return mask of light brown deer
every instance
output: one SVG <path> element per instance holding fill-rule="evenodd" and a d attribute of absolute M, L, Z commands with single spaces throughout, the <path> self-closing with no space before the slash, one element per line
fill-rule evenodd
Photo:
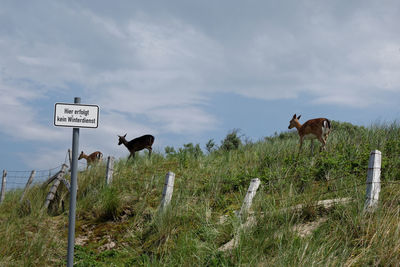
<path fill-rule="evenodd" d="M 123 135 L 125 136 L 119 136 L 118 134 L 119 140 L 118 145 L 124 144 L 129 151 L 130 153 L 128 160 L 132 157 L 133 159 L 135 156 L 135 152 L 146 148 L 149 152 L 149 158 L 150 158 L 152 150 L 152 146 L 155 138 L 151 135 L 144 135 L 134 139 L 128 142 L 125 138 L 127 134 Z"/>
<path fill-rule="evenodd" d="M 82 151 L 78 159 L 79 160 L 83 158 L 85 158 L 87 162 L 87 166 L 86 169 L 90 166 L 98 163 L 102 160 L 103 156 L 103 155 L 100 151 L 96 151 L 92 153 L 89 155 L 87 155 Z"/>
<path fill-rule="evenodd" d="M 292 118 L 288 127 L 290 130 L 294 127 L 297 129 L 300 139 L 299 153 L 300 153 L 304 139 L 311 139 L 312 154 L 313 152 L 313 139 L 317 139 L 322 143 L 320 150 L 325 150 L 326 146 L 327 138 L 331 130 L 331 124 L 329 120 L 325 118 L 320 118 L 312 119 L 307 121 L 302 125 L 299 121 L 301 114 L 297 118 L 295 113 Z"/>

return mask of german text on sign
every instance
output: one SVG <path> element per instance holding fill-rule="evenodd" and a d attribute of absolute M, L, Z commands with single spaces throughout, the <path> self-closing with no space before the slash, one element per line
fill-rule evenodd
<path fill-rule="evenodd" d="M 54 124 L 56 126 L 68 127 L 83 128 L 98 128 L 98 121 L 99 107 L 96 105 L 85 105 L 75 104 L 55 103 Z"/>

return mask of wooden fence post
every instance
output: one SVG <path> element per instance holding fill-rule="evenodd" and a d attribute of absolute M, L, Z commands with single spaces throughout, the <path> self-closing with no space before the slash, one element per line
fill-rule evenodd
<path fill-rule="evenodd" d="M 252 179 L 245 197 L 240 211 L 239 213 L 239 217 L 240 216 L 247 213 L 251 207 L 252 201 L 260 184 L 260 182 L 259 178 L 254 178 L 256 179 Z"/>
<path fill-rule="evenodd" d="M 64 163 L 61 170 L 58 174 L 55 179 L 55 181 L 50 190 L 47 196 L 44 204 L 44 208 L 47 209 L 50 203 L 54 198 L 59 185 L 61 181 L 64 177 L 66 170 L 67 167 Z"/>
<path fill-rule="evenodd" d="M 61 180 L 64 184 L 69 192 L 70 192 L 70 186 L 71 188 L 69 181 L 67 180 L 63 177 Z"/>
<path fill-rule="evenodd" d="M 25 187 L 20 199 L 21 204 L 22 202 L 22 201 L 31 184 L 35 175 L 36 171 L 34 170 L 33 169 L 28 180 Z"/>
<path fill-rule="evenodd" d="M 381 153 L 379 150 L 375 150 L 370 153 L 368 171 L 367 176 L 366 199 L 364 207 L 364 211 L 374 211 L 376 208 L 378 203 L 380 190 L 381 190 L 380 180 L 381 170 Z"/>
<path fill-rule="evenodd" d="M 5 197 L 6 180 L 7 172 L 6 170 L 5 170 L 3 170 L 2 183 L 0 194 L 0 203 L 3 202 L 3 201 Z"/>
<path fill-rule="evenodd" d="M 169 204 L 171 200 L 173 192 L 174 183 L 175 175 L 173 172 L 168 172 L 166 175 L 164 188 L 163 190 L 161 204 L 160 209 L 161 207 L 161 211 L 165 209 Z"/>
<path fill-rule="evenodd" d="M 106 184 L 108 185 L 112 182 L 114 167 L 114 157 L 110 156 L 109 155 L 107 159 L 106 176 Z"/>

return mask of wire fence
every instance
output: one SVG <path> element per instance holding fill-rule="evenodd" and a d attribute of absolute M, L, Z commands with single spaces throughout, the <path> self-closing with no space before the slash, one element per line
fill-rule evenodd
<path fill-rule="evenodd" d="M 343 188 L 335 189 L 330 189 L 324 192 L 318 192 L 310 194 L 311 193 L 307 193 L 307 198 L 312 199 L 316 198 L 317 197 L 319 199 L 324 196 L 330 194 L 346 191 L 353 191 L 358 188 L 362 186 L 366 186 L 366 184 L 364 181 L 363 183 L 359 183 L 352 186 L 348 186 Z M 282 201 L 290 199 L 295 201 L 294 202 L 298 199 L 304 199 L 304 196 L 300 194 L 301 195 L 297 195 L 289 197 L 278 198 L 274 198 L 274 202 L 275 201 L 279 202 Z"/>
<path fill-rule="evenodd" d="M 296 186 L 296 181 L 288 181 L 286 177 L 278 177 L 272 179 L 264 178 L 258 195 L 262 194 L 262 198 L 268 201 L 272 201 L 280 205 L 287 205 L 300 204 L 299 201 L 318 201 L 329 196 L 330 198 L 345 197 L 353 197 L 361 192 L 360 187 L 367 186 L 374 182 L 365 181 L 361 182 L 354 181 L 349 186 L 349 180 L 342 184 L 346 177 L 338 177 L 331 179 L 327 179 L 311 181 L 305 181 L 304 189 L 300 186 Z M 221 194 L 221 188 L 223 188 L 222 192 L 230 192 L 235 193 L 234 199 L 227 202 L 233 202 L 239 204 L 247 188 L 249 180 L 245 179 L 236 180 L 228 177 L 215 177 L 206 185 L 198 187 L 202 182 L 201 180 L 194 183 L 187 183 L 188 179 L 179 179 L 176 184 L 174 201 L 208 201 L 213 205 L 225 205 L 227 201 Z M 7 191 L 24 187 L 28 181 L 31 171 L 18 171 L 7 171 Z M 46 181 L 60 171 L 62 165 L 69 163 L 68 151 L 64 163 L 52 168 L 45 170 L 36 170 L 36 174 L 33 180 L 37 183 Z M 278 186 L 282 180 L 292 183 L 297 187 L 296 192 L 281 192 Z M 161 179 L 155 179 L 159 182 L 151 180 L 151 185 L 146 185 L 146 191 L 152 191 L 162 183 Z M 392 181 L 379 181 L 382 186 L 394 184 L 400 184 L 400 180 L 394 180 Z M 79 170 L 85 170 L 87 165 L 85 162 L 79 162 Z M 318 186 L 313 188 L 314 184 Z M 147 181 L 141 181 L 146 183 Z"/>
<path fill-rule="evenodd" d="M 269 193 L 265 190 L 261 190 L 265 198 L 271 200 L 275 202 L 289 202 L 294 203 L 299 200 L 304 200 L 305 194 L 307 197 L 307 199 L 315 199 L 319 200 L 327 195 L 333 195 L 337 196 L 337 193 L 342 192 L 353 192 L 359 188 L 367 185 L 366 181 L 354 185 L 341 188 L 331 189 L 327 189 L 329 190 L 323 192 L 319 191 L 314 193 L 298 194 L 291 196 L 280 197 Z M 188 195 L 187 188 L 180 188 L 173 193 L 179 201 L 183 200 L 188 201 L 202 200 L 207 194 L 201 191 L 197 192 L 194 191 L 189 194 Z M 215 194 L 213 198 L 209 200 L 215 204 L 227 202 L 216 194 Z M 241 197 L 237 196 L 237 203 L 241 202 Z M 266 187 L 265 183 L 262 187 Z"/>
<path fill-rule="evenodd" d="M 5 191 L 9 191 L 13 190 L 22 189 L 27 183 L 33 170 L 4 170 L 6 173 L 6 178 Z M 32 184 L 42 183 L 47 180 L 58 172 L 59 172 L 61 168 L 64 164 L 69 165 L 68 154 L 68 150 L 65 155 L 64 162 L 56 166 L 46 169 L 34 170 L 35 172 L 33 179 Z"/>
<path fill-rule="evenodd" d="M 6 178 L 6 191 L 14 190 L 16 189 L 23 188 L 26 184 L 31 174 L 32 170 L 27 171 L 25 170 L 6 170 L 7 173 Z M 57 173 L 61 168 L 62 164 L 59 165 L 49 169 L 41 170 L 35 170 L 35 175 L 33 179 L 33 184 L 37 183 L 41 183 L 45 181 Z"/>
<path fill-rule="evenodd" d="M 381 153 L 378 151 L 372 151 L 370 159 L 370 164 L 368 167 L 368 176 L 367 181 L 361 182 L 355 181 L 351 184 L 342 177 L 337 177 L 332 179 L 328 179 L 312 181 L 304 181 L 307 185 L 301 190 L 293 194 L 284 192 L 282 197 L 277 196 L 274 186 L 278 184 L 282 180 L 288 181 L 282 177 L 264 180 L 261 186 L 261 190 L 262 198 L 275 203 L 283 203 L 283 205 L 289 205 L 304 204 L 299 202 L 309 201 L 314 202 L 323 200 L 329 196 L 329 198 L 343 198 L 354 199 L 356 196 L 361 197 L 360 192 L 366 193 L 365 198 L 372 200 L 377 202 L 381 188 L 386 186 L 400 184 L 400 179 L 388 181 L 381 181 L 379 177 L 381 176 L 380 171 L 381 166 L 380 159 L 378 164 L 371 160 L 376 153 Z M 211 192 L 205 193 L 204 190 L 198 190 L 198 186 L 189 186 L 183 181 L 184 186 L 180 183 L 175 193 L 177 202 L 184 201 L 203 201 L 207 198 L 212 204 L 226 204 L 226 200 L 217 196 Z M 234 191 L 238 190 L 243 192 L 244 184 L 250 182 L 246 179 L 241 181 L 221 178 L 210 182 L 217 191 L 223 186 Z M 242 197 L 236 196 L 234 202 L 239 205 Z M 369 195 L 371 190 L 374 191 L 378 190 L 378 197 L 375 192 L 373 196 Z M 374 175 L 369 172 L 374 169 L 379 169 L 379 174 L 374 171 Z M 312 188 L 313 185 L 321 185 L 317 188 Z"/>
<path fill-rule="evenodd" d="M 6 175 L 6 191 L 14 190 L 23 188 L 26 184 L 33 170 L 5 170 L 7 174 Z M 41 183 L 47 180 L 53 176 L 58 172 L 59 172 L 61 168 L 64 164 L 68 166 L 70 165 L 69 158 L 69 151 L 66 151 L 64 162 L 54 167 L 47 169 L 35 170 L 35 174 L 33 180 L 33 184 Z M 83 161 L 78 161 L 78 171 L 83 171 L 87 169 L 87 163 Z"/>

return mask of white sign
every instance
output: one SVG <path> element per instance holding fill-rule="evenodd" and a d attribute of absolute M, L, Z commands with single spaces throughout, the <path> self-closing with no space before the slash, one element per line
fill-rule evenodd
<path fill-rule="evenodd" d="M 82 128 L 98 128 L 98 123 L 99 107 L 96 105 L 67 104 L 64 103 L 55 103 L 54 121 L 54 125 L 57 126 L 67 127 Z"/>

